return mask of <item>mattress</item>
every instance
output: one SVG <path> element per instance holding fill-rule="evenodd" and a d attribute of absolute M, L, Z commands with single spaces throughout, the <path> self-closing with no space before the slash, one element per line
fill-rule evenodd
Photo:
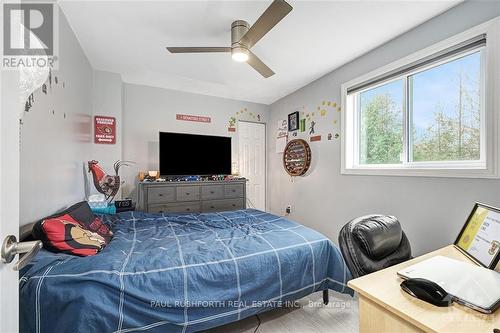
<path fill-rule="evenodd" d="M 133 332 L 137 331 L 160 332 L 194 332 L 229 323 L 280 306 L 319 290 L 330 289 L 343 293 L 354 293 L 345 285 L 351 277 L 338 248 L 322 234 L 285 218 L 252 209 L 214 213 L 190 214 L 156 214 L 129 212 L 102 216 L 104 222 L 110 226 L 115 235 L 107 247 L 95 256 L 79 257 L 42 250 L 20 274 L 20 324 L 22 332 Z"/>

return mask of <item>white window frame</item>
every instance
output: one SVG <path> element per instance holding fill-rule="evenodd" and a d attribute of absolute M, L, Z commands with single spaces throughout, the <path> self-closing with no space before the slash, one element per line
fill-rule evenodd
<path fill-rule="evenodd" d="M 366 175 L 447 177 L 468 178 L 499 178 L 499 152 L 500 144 L 499 140 L 500 118 L 500 17 L 491 20 L 422 50 L 345 83 L 341 84 L 341 102 L 343 111 L 341 115 L 341 174 Z M 413 162 L 409 164 L 396 164 L 368 165 L 359 163 L 359 128 L 356 109 L 356 97 L 346 94 L 349 88 L 371 80 L 375 78 L 464 42 L 481 34 L 486 34 L 487 44 L 481 52 L 484 77 L 482 81 L 484 91 L 481 112 L 481 161 L 473 161 Z M 435 64 L 416 69 L 417 73 L 436 66 Z M 407 112 L 403 109 L 405 129 L 408 125 Z M 409 148 L 405 136 L 403 151 L 406 155 Z M 383 85 L 392 80 L 378 84 Z M 406 90 L 407 84 L 406 79 L 404 89 Z M 370 86 L 370 90 L 378 85 Z M 442 63 L 451 61 L 446 59 Z M 404 136 L 409 131 L 405 130 Z M 402 79 L 398 77 L 393 80 Z"/>

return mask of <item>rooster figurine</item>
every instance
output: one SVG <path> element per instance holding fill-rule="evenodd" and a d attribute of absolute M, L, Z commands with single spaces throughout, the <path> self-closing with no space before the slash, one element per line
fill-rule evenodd
<path fill-rule="evenodd" d="M 88 162 L 88 172 L 91 172 L 93 177 L 93 181 L 97 191 L 105 195 L 106 200 L 110 202 L 114 199 L 120 187 L 120 177 L 118 173 L 121 166 L 129 166 L 133 164 L 133 162 L 127 161 L 123 161 L 117 160 L 114 164 L 115 175 L 110 175 L 106 174 L 104 170 L 98 165 L 99 161 L 93 160 Z"/>

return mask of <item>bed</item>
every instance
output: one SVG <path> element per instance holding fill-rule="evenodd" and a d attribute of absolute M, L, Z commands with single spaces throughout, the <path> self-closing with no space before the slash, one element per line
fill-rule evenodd
<path fill-rule="evenodd" d="M 79 257 L 42 250 L 20 274 L 20 323 L 22 332 L 61 332 L 70 330 L 77 332 L 194 332 L 229 323 L 277 307 L 317 291 L 330 289 L 343 293 L 354 293 L 346 285 L 351 276 L 338 248 L 320 233 L 282 217 L 252 209 L 216 213 L 194 214 L 155 214 L 132 212 L 101 216 L 114 232 L 114 237 L 108 246 L 95 256 Z"/>

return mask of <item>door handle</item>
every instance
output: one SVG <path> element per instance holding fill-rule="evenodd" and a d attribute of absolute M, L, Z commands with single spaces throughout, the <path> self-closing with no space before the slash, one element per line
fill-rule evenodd
<path fill-rule="evenodd" d="M 39 240 L 35 241 L 23 242 L 17 242 L 15 235 L 8 235 L 4 240 L 1 250 L 1 259 L 3 263 L 11 263 L 17 254 L 26 254 L 16 262 L 13 268 L 16 271 L 20 270 L 28 264 L 31 260 L 39 251 L 42 247 L 42 242 Z"/>

